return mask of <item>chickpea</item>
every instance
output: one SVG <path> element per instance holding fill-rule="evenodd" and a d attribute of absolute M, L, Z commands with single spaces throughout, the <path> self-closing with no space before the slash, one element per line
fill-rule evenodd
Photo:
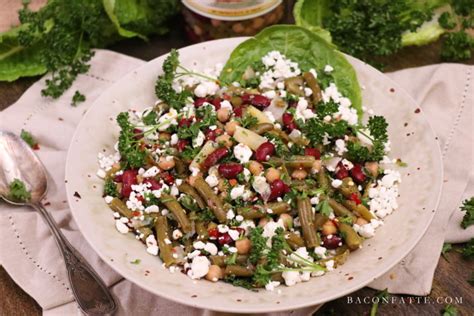
<path fill-rule="evenodd" d="M 298 170 L 294 170 L 291 175 L 293 179 L 301 180 L 305 179 L 307 175 L 307 172 L 303 169 L 296 169 Z"/>
<path fill-rule="evenodd" d="M 282 213 L 284 214 L 280 214 L 278 218 L 278 222 L 282 222 L 283 226 L 284 224 L 285 229 L 287 229 L 293 226 L 293 220 L 292 216 L 286 213 Z"/>
<path fill-rule="evenodd" d="M 260 227 L 264 227 L 269 221 L 270 220 L 266 217 L 264 217 L 260 219 L 258 225 Z"/>
<path fill-rule="evenodd" d="M 216 27 L 220 25 L 221 23 L 221 21 L 220 20 L 212 19 L 211 18 L 211 23 L 213 27 Z"/>
<path fill-rule="evenodd" d="M 160 133 L 159 134 L 159 140 L 165 141 L 169 141 L 171 139 L 171 135 L 170 133 L 162 132 Z"/>
<path fill-rule="evenodd" d="M 224 134 L 222 135 L 221 135 L 216 138 L 216 142 L 219 144 L 223 144 L 224 146 L 229 148 L 232 147 L 233 143 L 233 142 L 231 138 L 228 134 Z"/>
<path fill-rule="evenodd" d="M 322 164 L 321 165 L 321 160 L 316 160 L 313 164 L 311 170 L 311 171 L 313 174 L 317 173 L 321 170 Z"/>
<path fill-rule="evenodd" d="M 337 233 L 337 228 L 334 223 L 330 220 L 329 220 L 325 222 L 322 227 L 322 234 L 326 236 L 327 235 L 333 235 Z"/>
<path fill-rule="evenodd" d="M 209 270 L 205 277 L 208 280 L 213 282 L 217 282 L 218 280 L 223 278 L 223 272 L 221 268 L 217 265 L 211 265 L 209 268 Z"/>
<path fill-rule="evenodd" d="M 203 31 L 198 25 L 194 25 L 193 28 L 194 33 L 198 36 L 201 36 L 203 33 Z"/>
<path fill-rule="evenodd" d="M 239 240 L 238 239 L 235 243 L 235 247 L 237 248 L 237 253 L 240 254 L 245 254 L 249 253 L 251 247 L 251 243 L 249 239 L 248 238 L 244 238 Z"/>
<path fill-rule="evenodd" d="M 268 182 L 270 183 L 278 179 L 280 179 L 281 174 L 279 170 L 275 168 L 272 167 L 272 168 L 267 169 L 266 174 L 267 175 L 265 175 Z"/>
<path fill-rule="evenodd" d="M 365 165 L 366 170 L 374 177 L 377 177 L 378 173 L 378 170 L 379 166 L 377 162 L 366 162 Z"/>
<path fill-rule="evenodd" d="M 242 23 L 236 23 L 232 26 L 232 30 L 236 33 L 242 33 L 244 30 L 244 25 L 243 27 Z"/>
<path fill-rule="evenodd" d="M 236 129 L 236 127 L 240 125 L 240 123 L 236 121 L 229 121 L 231 122 L 227 122 L 225 126 L 225 131 L 231 136 L 233 135 Z"/>
<path fill-rule="evenodd" d="M 217 112 L 217 117 L 219 121 L 223 123 L 228 121 L 230 117 L 230 110 L 227 108 L 220 108 Z"/>
<path fill-rule="evenodd" d="M 361 217 L 357 218 L 357 219 L 355 223 L 356 224 L 360 226 L 367 224 L 368 224 L 368 221 Z"/>
<path fill-rule="evenodd" d="M 174 158 L 172 156 L 169 156 L 165 157 L 160 157 L 158 164 L 158 168 L 159 167 L 164 170 L 169 170 L 173 168 L 174 168 L 175 164 Z M 170 157 L 172 158 L 169 158 Z"/>
<path fill-rule="evenodd" d="M 264 169 L 263 165 L 260 163 L 256 161 L 250 161 L 248 167 L 249 171 L 254 175 L 256 176 L 260 174 Z"/>

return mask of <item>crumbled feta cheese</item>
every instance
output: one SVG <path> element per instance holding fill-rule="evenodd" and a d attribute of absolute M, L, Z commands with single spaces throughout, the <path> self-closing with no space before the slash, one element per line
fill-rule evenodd
<path fill-rule="evenodd" d="M 205 256 L 197 256 L 195 257 L 194 257 L 192 262 L 190 266 L 190 269 L 187 274 L 193 279 L 199 279 L 203 277 L 207 274 L 209 270 L 210 262 Z"/>
<path fill-rule="evenodd" d="M 198 241 L 193 243 L 193 247 L 196 249 L 204 249 L 205 245 L 206 244 L 201 241 Z"/>
<path fill-rule="evenodd" d="M 342 180 L 337 179 L 333 179 L 335 180 L 332 180 L 331 185 L 335 188 L 339 188 L 342 184 Z"/>
<path fill-rule="evenodd" d="M 341 162 L 344 167 L 348 170 L 354 169 L 352 168 L 354 167 L 353 163 L 346 159 L 343 159 Z"/>
<path fill-rule="evenodd" d="M 270 221 L 264 226 L 262 235 L 263 237 L 267 237 L 267 244 L 270 248 L 271 246 L 271 241 L 272 237 L 276 234 L 275 232 L 277 228 L 281 227 L 281 228 L 285 229 L 283 223 L 279 222 L 274 222 L 273 220 L 271 221 Z"/>
<path fill-rule="evenodd" d="M 335 69 L 330 65 L 326 65 L 324 68 L 324 72 L 329 73 L 330 73 Z"/>
<path fill-rule="evenodd" d="M 368 203 L 370 207 L 370 211 L 372 212 L 380 218 L 382 218 L 389 214 L 398 207 L 397 199 L 398 195 L 398 183 L 401 183 L 401 177 L 399 172 L 392 170 L 387 169 L 384 171 L 385 175 L 381 179 L 377 181 L 377 186 L 369 189 L 369 196 L 370 200 Z"/>
<path fill-rule="evenodd" d="M 317 196 L 315 196 L 310 199 L 310 203 L 313 205 L 315 205 L 319 203 L 319 197 Z"/>
<path fill-rule="evenodd" d="M 327 270 L 330 271 L 334 270 L 334 264 L 335 264 L 334 260 L 329 260 L 327 261 L 326 261 L 325 265 Z"/>
<path fill-rule="evenodd" d="M 271 99 L 275 98 L 276 96 L 276 92 L 273 90 L 269 90 L 265 92 L 264 91 L 263 95 L 268 98 Z"/>
<path fill-rule="evenodd" d="M 158 167 L 154 166 L 150 168 L 144 172 L 142 176 L 146 178 L 153 177 L 155 177 L 159 172 L 159 171 Z"/>
<path fill-rule="evenodd" d="M 235 214 L 233 210 L 229 210 L 226 214 L 226 218 L 230 220 L 232 220 L 235 216 Z"/>
<path fill-rule="evenodd" d="M 127 225 L 126 225 L 121 221 L 120 220 L 116 220 L 115 223 L 116 228 L 120 233 L 125 234 L 129 232 L 129 229 Z"/>
<path fill-rule="evenodd" d="M 236 221 L 241 222 L 245 219 L 244 218 L 242 215 L 237 215 L 235 218 Z"/>
<path fill-rule="evenodd" d="M 178 143 L 179 139 L 178 135 L 177 134 L 173 134 L 171 135 L 170 144 L 172 145 L 176 145 Z"/>
<path fill-rule="evenodd" d="M 233 150 L 234 155 L 242 164 L 245 163 L 249 162 L 250 159 L 253 153 L 251 149 L 247 146 L 243 144 L 240 143 L 236 145 Z"/>
<path fill-rule="evenodd" d="M 183 233 L 178 229 L 174 229 L 176 230 L 173 230 L 172 234 L 172 238 L 175 240 L 176 240 L 182 237 L 183 235 Z"/>
<path fill-rule="evenodd" d="M 199 84 L 198 84 L 194 90 L 194 94 L 198 97 L 205 97 L 208 95 L 215 95 L 215 93 L 219 90 L 219 86 L 214 82 L 210 81 L 204 81 Z"/>
<path fill-rule="evenodd" d="M 243 185 L 238 185 L 234 187 L 233 187 L 231 191 L 230 195 L 233 200 L 238 198 L 242 196 L 244 194 L 245 190 L 245 186 Z"/>
<path fill-rule="evenodd" d="M 227 108 L 231 110 L 233 109 L 232 105 L 228 100 L 224 100 L 220 102 L 220 103 L 221 108 Z"/>
<path fill-rule="evenodd" d="M 371 141 L 372 135 L 371 136 L 370 131 L 367 129 L 362 129 L 356 133 L 357 138 L 359 139 L 361 144 L 365 146 L 372 146 L 373 144 L 372 139 Z"/>
<path fill-rule="evenodd" d="M 271 189 L 264 176 L 255 176 L 253 179 L 252 188 L 258 193 L 265 199 L 269 197 L 271 193 Z"/>
<path fill-rule="evenodd" d="M 177 125 L 177 121 L 178 113 L 175 109 L 171 108 L 168 112 L 164 114 L 158 119 L 158 123 L 159 127 L 158 126 L 158 131 L 164 131 L 168 129 L 171 125 Z"/>
<path fill-rule="evenodd" d="M 104 179 L 106 176 L 106 172 L 102 169 L 98 169 L 97 173 L 96 174 L 99 178 Z"/>
<path fill-rule="evenodd" d="M 271 123 L 274 123 L 275 121 L 275 117 L 274 117 L 272 112 L 268 111 L 263 111 L 263 114 L 268 118 Z"/>
<path fill-rule="evenodd" d="M 199 131 L 197 136 L 192 140 L 192 143 L 194 147 L 198 147 L 202 146 L 205 140 L 205 136 L 203 132 L 201 131 Z"/>
<path fill-rule="evenodd" d="M 246 234 L 248 234 L 251 228 L 255 228 L 256 227 L 254 221 L 252 220 L 243 220 L 239 226 L 239 228 L 243 228 L 244 229 Z"/>
<path fill-rule="evenodd" d="M 159 212 L 159 207 L 156 205 L 151 205 L 145 208 L 145 213 L 155 213 Z"/>
<path fill-rule="evenodd" d="M 212 175 L 208 175 L 205 179 L 205 180 L 209 185 L 210 187 L 214 187 L 218 185 L 218 181 L 219 182 L 217 177 L 216 176 L 211 174 Z"/>
<path fill-rule="evenodd" d="M 280 285 L 280 282 L 276 281 L 268 281 L 270 282 L 265 285 L 265 289 L 268 291 L 274 291 L 274 289 Z"/>
<path fill-rule="evenodd" d="M 283 279 L 285 280 L 285 284 L 288 286 L 292 286 L 300 282 L 301 282 L 301 280 L 300 273 L 297 271 L 284 271 L 282 274 Z"/>
<path fill-rule="evenodd" d="M 231 229 L 228 232 L 229 236 L 234 240 L 240 239 L 239 238 L 240 234 L 239 231 Z"/>
<path fill-rule="evenodd" d="M 211 255 L 216 255 L 218 253 L 218 249 L 216 245 L 212 243 L 209 242 L 205 244 L 204 250 L 208 252 Z"/>
<path fill-rule="evenodd" d="M 216 227 L 218 228 L 218 232 L 222 233 L 222 234 L 227 232 L 229 231 L 229 227 L 228 226 L 223 224 L 220 224 Z"/>
<path fill-rule="evenodd" d="M 231 253 L 237 253 L 237 248 L 235 247 L 228 247 L 228 251 Z"/>
<path fill-rule="evenodd" d="M 321 259 L 325 259 L 326 257 L 326 255 L 327 249 L 324 247 L 319 246 L 314 249 L 314 253 Z"/>
<path fill-rule="evenodd" d="M 345 141 L 341 139 L 337 139 L 335 142 L 335 145 L 337 154 L 342 156 L 347 150 Z"/>
<path fill-rule="evenodd" d="M 104 199 L 107 204 L 110 204 L 112 202 L 113 198 L 112 196 L 105 196 Z"/>

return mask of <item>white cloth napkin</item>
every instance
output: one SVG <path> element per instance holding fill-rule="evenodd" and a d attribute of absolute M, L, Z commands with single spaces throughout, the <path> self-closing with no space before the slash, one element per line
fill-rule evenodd
<path fill-rule="evenodd" d="M 39 97 L 44 83 L 43 79 L 34 84 L 16 103 L 0 113 L 0 128 L 19 133 L 22 128 L 28 130 L 39 139 L 40 149 L 37 153 L 49 171 L 49 192 L 44 202 L 47 208 L 53 215 L 66 236 L 103 278 L 119 301 L 119 315 L 133 314 L 138 315 L 158 314 L 163 315 L 210 315 L 215 313 L 181 305 L 153 295 L 124 279 L 100 260 L 83 238 L 72 218 L 67 205 L 64 186 L 64 168 L 67 149 L 76 125 L 97 96 L 112 83 L 122 78 L 124 74 L 145 62 L 105 50 L 98 50 L 92 61 L 92 66 L 88 74 L 80 76 L 72 89 L 59 99 L 54 101 Z M 439 136 L 446 170 L 445 183 L 442 200 L 434 221 L 420 245 L 400 264 L 391 271 L 397 278 L 382 277 L 370 286 L 378 288 L 389 288 L 392 292 L 421 295 L 429 293 L 434 272 L 444 238 L 446 225 L 451 214 L 460 205 L 461 197 L 468 182 L 468 174 L 472 164 L 472 108 L 474 104 L 471 75 L 474 67 L 457 65 L 437 65 L 395 72 L 389 75 L 408 90 L 422 106 Z M 26 209 L 0 204 L 0 261 L 13 279 L 43 307 L 45 315 L 65 315 L 79 312 L 73 298 L 62 259 L 53 239 L 39 215 Z M 472 229 L 462 232 L 454 216 L 463 214 L 458 211 L 453 216 L 453 225 L 448 227 L 459 241 L 465 241 L 474 235 Z M 69 104 L 75 88 L 87 94 L 87 101 L 74 109 Z M 311 314 L 317 307 L 293 311 L 295 315 Z"/>

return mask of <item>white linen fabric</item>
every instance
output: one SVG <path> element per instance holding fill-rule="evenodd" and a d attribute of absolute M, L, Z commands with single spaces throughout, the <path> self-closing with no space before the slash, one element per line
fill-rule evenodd
<path fill-rule="evenodd" d="M 154 295 L 125 280 L 102 261 L 83 238 L 72 218 L 67 204 L 64 183 L 64 171 L 67 149 L 75 128 L 85 112 L 102 91 L 130 71 L 142 65 L 143 61 L 106 50 L 97 50 L 88 74 L 79 76 L 73 88 L 56 101 L 40 97 L 40 91 L 44 86 L 43 78 L 29 88 L 17 102 L 0 113 L 0 128 L 19 133 L 23 128 L 29 131 L 39 140 L 40 148 L 37 153 L 49 172 L 49 192 L 43 203 L 52 214 L 65 235 L 102 277 L 117 298 L 119 305 L 118 315 L 152 315 L 209 315 L 222 314 L 178 304 Z M 462 199 L 474 195 L 473 173 L 469 173 L 472 166 L 472 130 L 474 99 L 474 90 L 472 86 L 474 67 L 450 64 L 436 65 L 399 71 L 387 75 L 404 87 L 421 106 L 438 135 L 444 161 L 445 179 L 441 201 L 433 222 L 420 244 L 400 263 L 388 273 L 370 285 L 376 289 L 388 288 L 390 292 L 425 296 L 430 291 L 434 272 L 445 236 L 451 241 L 462 242 L 474 237 L 474 229 L 462 230 L 459 225 L 462 214 L 458 209 Z M 17 284 L 36 300 L 43 309 L 45 315 L 60 315 L 81 314 L 73 299 L 63 261 L 51 234 L 39 215 L 25 208 L 15 207 L 0 202 L 0 262 Z M 76 88 L 87 96 L 87 101 L 76 107 L 70 107 L 70 100 Z M 315 311 L 319 306 L 293 311 L 293 315 L 307 315 Z"/>

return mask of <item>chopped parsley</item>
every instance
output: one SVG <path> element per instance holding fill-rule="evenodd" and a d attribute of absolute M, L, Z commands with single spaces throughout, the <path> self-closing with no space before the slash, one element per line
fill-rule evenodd
<path fill-rule="evenodd" d="M 463 205 L 460 208 L 461 211 L 465 211 L 467 213 L 465 213 L 461 223 L 461 227 L 465 229 L 470 226 L 474 224 L 474 197 L 471 197 L 468 201 L 467 199 L 463 201 Z"/>
<path fill-rule="evenodd" d="M 468 241 L 464 247 L 462 248 L 462 252 L 461 252 L 464 259 L 466 259 L 470 260 L 474 259 L 474 238 L 472 238 L 472 239 Z"/>
<path fill-rule="evenodd" d="M 449 261 L 446 256 L 446 252 L 447 253 L 452 250 L 452 244 L 448 243 L 444 243 L 442 247 L 442 249 L 441 254 L 446 261 Z"/>
<path fill-rule="evenodd" d="M 31 191 L 27 190 L 26 186 L 23 181 L 22 181 L 18 179 L 15 179 L 10 183 L 9 188 L 9 198 L 15 201 L 26 202 L 30 200 L 31 198 Z"/>
<path fill-rule="evenodd" d="M 20 135 L 20 136 L 31 148 L 36 149 L 38 148 L 38 143 L 31 133 L 23 129 L 22 128 Z"/>
<path fill-rule="evenodd" d="M 126 165 L 123 167 L 129 166 L 132 168 L 140 168 L 145 164 L 146 152 L 139 147 L 139 142 L 135 139 L 136 135 L 134 131 L 134 127 L 130 124 L 129 119 L 129 112 L 121 112 L 117 117 L 117 122 L 121 129 L 119 137 L 118 146 L 119 151 L 122 158 L 122 163 Z"/>
<path fill-rule="evenodd" d="M 136 259 L 132 261 L 129 262 L 132 264 L 137 265 L 141 263 L 141 259 Z"/>
<path fill-rule="evenodd" d="M 104 191 L 103 195 L 105 196 L 118 197 L 119 195 L 118 191 L 117 186 L 113 180 L 109 178 L 105 180 L 104 187 Z"/>
<path fill-rule="evenodd" d="M 316 210 L 322 214 L 323 215 L 327 217 L 333 212 L 333 210 L 330 205 L 329 206 L 328 200 L 325 199 L 317 205 Z"/>

